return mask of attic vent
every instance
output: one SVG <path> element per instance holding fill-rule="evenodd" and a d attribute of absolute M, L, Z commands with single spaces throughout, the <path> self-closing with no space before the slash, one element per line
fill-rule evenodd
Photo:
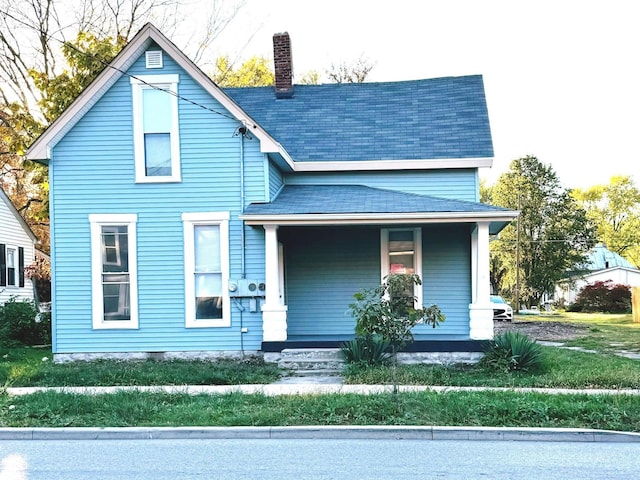
<path fill-rule="evenodd" d="M 146 68 L 150 69 L 161 68 L 163 67 L 163 62 L 162 51 L 148 51 L 145 53 L 146 57 Z"/>

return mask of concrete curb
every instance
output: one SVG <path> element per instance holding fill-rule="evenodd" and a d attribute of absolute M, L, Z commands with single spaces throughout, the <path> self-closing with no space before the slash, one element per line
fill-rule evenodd
<path fill-rule="evenodd" d="M 218 395 L 232 393 L 255 394 L 263 394 L 268 396 L 285 395 L 355 394 L 367 395 L 393 392 L 393 385 L 356 385 L 332 384 L 274 384 L 228 385 L 224 386 L 214 385 L 151 386 L 117 386 L 95 387 L 14 387 L 6 389 L 7 394 L 11 396 L 29 395 L 47 391 L 61 393 L 95 395 L 112 394 L 125 391 L 136 392 L 197 395 L 201 394 Z M 405 385 L 397 387 L 399 392 L 418 392 L 427 391 L 439 393 L 458 392 L 480 392 L 484 391 L 551 394 L 556 395 L 625 395 L 640 396 L 640 389 L 587 389 L 535 388 L 479 387 Z"/>
<path fill-rule="evenodd" d="M 585 429 L 485 427 L 427 426 L 299 426 L 288 427 L 270 426 L 268 427 L 160 427 L 50 428 L 0 428 L 0 440 L 148 440 L 177 439 L 387 439 L 412 440 L 525 441 L 582 442 L 629 442 L 640 443 L 640 433 Z"/>

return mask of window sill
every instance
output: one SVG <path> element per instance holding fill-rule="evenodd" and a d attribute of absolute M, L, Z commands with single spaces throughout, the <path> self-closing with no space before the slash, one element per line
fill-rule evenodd
<path fill-rule="evenodd" d="M 197 320 L 187 321 L 185 324 L 185 328 L 191 329 L 192 328 L 222 328 L 231 326 L 231 322 L 226 319 L 217 319 L 215 320 Z"/>
<path fill-rule="evenodd" d="M 136 178 L 135 182 L 136 184 L 155 183 L 181 183 L 181 177 L 142 177 L 140 178 Z"/>

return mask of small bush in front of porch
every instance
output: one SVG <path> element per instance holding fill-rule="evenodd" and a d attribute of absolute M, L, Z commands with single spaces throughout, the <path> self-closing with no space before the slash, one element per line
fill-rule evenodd
<path fill-rule="evenodd" d="M 392 358 L 391 345 L 389 341 L 385 339 L 380 335 L 372 335 L 368 336 L 358 336 L 354 339 L 343 343 L 340 347 L 343 358 L 349 364 L 361 366 L 371 366 L 384 365 L 390 362 Z"/>
<path fill-rule="evenodd" d="M 414 287 L 422 284 L 419 276 L 412 274 L 392 274 L 387 276 L 382 284 L 375 288 L 361 290 L 354 295 L 355 302 L 349 305 L 350 310 L 356 321 L 356 335 L 364 337 L 378 335 L 390 342 L 394 352 L 402 348 L 413 340 L 412 328 L 419 324 L 431 325 L 435 327 L 445 320 L 445 316 L 437 305 L 426 307 L 414 308 L 416 300 L 414 293 Z"/>

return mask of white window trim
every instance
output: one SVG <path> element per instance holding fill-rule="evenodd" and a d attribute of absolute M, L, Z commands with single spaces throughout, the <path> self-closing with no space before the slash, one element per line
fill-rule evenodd
<path fill-rule="evenodd" d="M 19 273 L 19 247 L 15 245 L 5 244 L 5 265 L 6 285 L 1 287 L 0 289 L 4 289 L 15 290 L 20 288 Z M 13 256 L 14 266 L 13 264 L 14 272 L 14 284 L 9 284 L 9 252 L 10 250 L 14 252 L 14 258 Z M 25 279 L 25 287 L 26 285 L 26 277 Z"/>
<path fill-rule="evenodd" d="M 89 214 L 91 236 L 92 288 L 92 323 L 94 329 L 137 329 L 139 325 L 138 316 L 137 262 L 137 251 L 136 230 L 137 214 Z M 102 258 L 101 227 L 110 225 L 126 225 L 128 229 L 128 249 L 130 296 L 130 320 L 104 321 L 104 305 L 102 281 Z"/>
<path fill-rule="evenodd" d="M 133 110 L 134 155 L 135 161 L 135 183 L 164 183 L 181 181 L 180 160 L 180 145 L 177 88 L 179 80 L 179 74 L 166 74 L 164 75 L 143 75 L 131 77 Z M 172 114 L 170 138 L 171 142 L 171 176 L 145 176 L 145 158 L 143 116 L 143 90 L 155 87 L 166 90 L 170 97 Z"/>
<path fill-rule="evenodd" d="M 229 327 L 231 323 L 231 317 L 230 298 L 228 292 L 229 266 L 229 212 L 196 212 L 192 213 L 182 213 L 184 236 L 185 295 L 185 328 Z M 194 229 L 195 225 L 218 225 L 220 229 L 220 247 L 222 282 L 223 314 L 222 319 L 196 320 L 195 301 L 195 274 Z"/>
<path fill-rule="evenodd" d="M 390 229 L 382 228 L 381 231 L 381 282 L 383 282 L 385 277 L 389 275 L 390 271 L 389 267 L 390 263 L 389 258 L 389 231 L 405 231 L 409 230 L 413 231 L 415 252 L 414 250 L 414 269 L 415 273 L 423 282 L 422 269 L 422 228 L 398 228 Z M 423 292 L 424 284 L 414 286 L 414 295 L 416 299 L 414 308 L 418 309 L 423 307 Z"/>

